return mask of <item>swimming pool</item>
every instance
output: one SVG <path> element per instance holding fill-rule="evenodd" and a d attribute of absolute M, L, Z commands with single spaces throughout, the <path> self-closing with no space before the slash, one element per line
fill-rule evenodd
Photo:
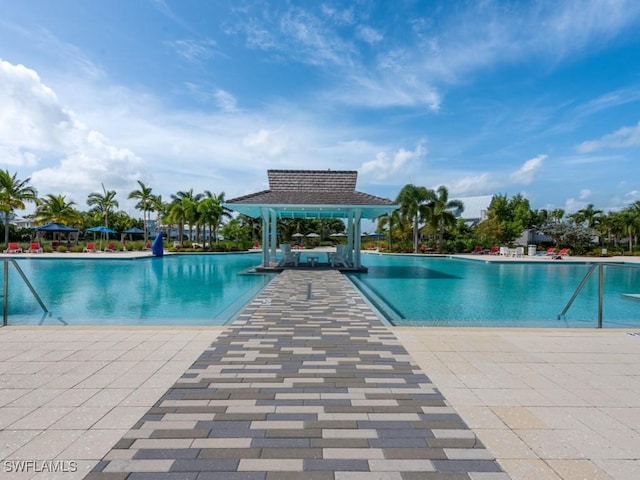
<path fill-rule="evenodd" d="M 362 260 L 370 270 L 365 274 L 349 274 L 353 281 L 392 324 L 417 326 L 518 327 L 595 327 L 597 322 L 598 279 L 597 273 L 592 276 L 563 319 L 556 319 L 591 266 L 587 263 L 553 262 L 502 262 L 498 263 L 468 260 L 452 257 L 408 256 L 366 254 Z M 640 301 L 624 294 L 640 294 L 640 269 L 605 267 L 603 327 L 640 327 Z"/>
<path fill-rule="evenodd" d="M 51 314 L 45 315 L 28 288 L 11 265 L 9 269 L 9 325 L 37 324 L 51 325 L 221 325 L 228 321 L 257 293 L 271 280 L 272 274 L 246 273 L 259 262 L 261 257 L 259 253 L 244 254 L 171 255 L 158 258 L 152 257 L 133 259 L 118 258 L 85 259 L 33 258 L 16 260 Z"/>
<path fill-rule="evenodd" d="M 261 262 L 261 253 L 236 254 L 190 254 L 132 259 L 118 258 L 22 258 L 17 261 L 52 314 L 44 315 L 34 297 L 12 267 L 10 269 L 9 324 L 76 325 L 221 325 L 227 322 L 274 277 L 270 274 L 259 274 L 247 272 Z M 351 279 L 392 324 L 417 326 L 520 327 L 595 327 L 597 315 L 597 275 L 593 275 L 563 320 L 556 319 L 591 265 L 565 262 L 522 262 L 494 263 L 421 255 L 386 255 L 364 254 L 363 262 L 370 270 L 365 274 L 350 274 Z M 640 327 L 640 300 L 622 296 L 629 293 L 640 293 L 640 269 L 607 268 L 605 278 L 604 327 Z"/>

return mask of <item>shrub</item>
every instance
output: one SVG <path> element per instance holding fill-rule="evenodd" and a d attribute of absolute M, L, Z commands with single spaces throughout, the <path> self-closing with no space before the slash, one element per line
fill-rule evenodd
<path fill-rule="evenodd" d="M 66 246 L 64 245 L 58 245 L 58 247 L 56 249 L 57 252 L 60 253 L 66 253 L 68 251 Z"/>

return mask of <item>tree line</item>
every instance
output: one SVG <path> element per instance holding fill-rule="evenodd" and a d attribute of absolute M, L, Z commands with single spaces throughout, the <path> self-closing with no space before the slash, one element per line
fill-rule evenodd
<path fill-rule="evenodd" d="M 398 209 L 377 219 L 377 233 L 384 234 L 385 242 L 376 244 L 384 250 L 406 252 L 434 251 L 451 253 L 472 251 L 475 246 L 507 245 L 515 242 L 525 229 L 540 232 L 548 236 L 556 247 L 571 247 L 575 253 L 583 253 L 595 247 L 622 248 L 624 241 L 629 252 L 637 248 L 637 234 L 640 229 L 640 200 L 620 210 L 605 212 L 590 204 L 574 213 L 567 215 L 563 209 L 533 210 L 528 200 L 518 193 L 511 198 L 501 194 L 494 195 L 482 222 L 471 225 L 460 216 L 464 211 L 464 201 L 449 198 L 448 188 L 443 185 L 435 190 L 407 183 L 399 192 L 396 199 Z M 141 212 L 143 219 L 135 218 L 120 210 L 116 191 L 102 187 L 101 191 L 90 193 L 87 198 L 88 210 L 81 210 L 76 203 L 62 195 L 52 193 L 39 197 L 29 178 L 21 179 L 7 170 L 0 170 L 0 213 L 3 217 L 5 245 L 10 241 L 10 220 L 17 210 L 24 210 L 27 203 L 35 203 L 35 212 L 29 216 L 38 225 L 52 222 L 83 229 L 102 225 L 120 232 L 132 227 L 143 228 L 145 243 L 151 234 L 148 230 L 153 214 L 157 224 L 176 225 L 178 241 L 184 242 L 184 225 L 190 230 L 189 239 L 199 243 L 203 238 L 218 239 L 220 235 L 246 243 L 261 238 L 261 221 L 242 215 L 234 217 L 224 205 L 226 194 L 207 191 L 197 194 L 192 189 L 175 192 L 167 202 L 142 181 L 137 181 L 138 187 L 127 194 L 128 199 L 136 200 L 135 208 Z M 277 228 L 284 242 L 295 234 L 319 233 L 321 240 L 345 231 L 344 223 L 338 219 L 280 219 Z"/>

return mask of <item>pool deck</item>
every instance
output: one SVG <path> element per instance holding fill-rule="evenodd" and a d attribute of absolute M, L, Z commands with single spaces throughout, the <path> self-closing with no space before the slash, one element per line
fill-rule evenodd
<path fill-rule="evenodd" d="M 342 275 L 333 271 L 288 270 L 281 274 L 249 304 L 232 326 L 211 328 L 43 327 L 5 327 L 0 330 L 0 478 L 122 479 L 390 479 L 487 480 L 640 479 L 640 332 L 624 330 L 390 328 L 383 325 L 361 296 Z M 52 463 L 65 471 L 50 472 Z"/>

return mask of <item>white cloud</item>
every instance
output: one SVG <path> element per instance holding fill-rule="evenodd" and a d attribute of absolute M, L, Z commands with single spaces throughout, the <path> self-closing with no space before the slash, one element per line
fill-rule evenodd
<path fill-rule="evenodd" d="M 576 212 L 586 207 L 588 202 L 581 200 L 573 198 L 568 198 L 566 201 L 563 209 L 565 210 L 567 214 L 571 214 Z"/>
<path fill-rule="evenodd" d="M 260 129 L 259 131 L 250 133 L 243 139 L 243 145 L 248 149 L 260 155 L 265 155 L 269 157 L 276 157 L 283 156 L 289 148 L 290 140 L 282 131 L 276 130 L 271 131 L 266 129 Z"/>
<path fill-rule="evenodd" d="M 589 189 L 583 189 L 580 191 L 579 198 L 581 200 L 588 200 L 592 193 L 593 192 Z"/>
<path fill-rule="evenodd" d="M 216 41 L 208 39 L 204 40 L 183 39 L 165 43 L 175 50 L 178 55 L 190 62 L 199 62 L 211 58 L 217 54 L 214 48 L 216 45 Z"/>
<path fill-rule="evenodd" d="M 402 148 L 390 156 L 385 152 L 379 152 L 374 160 L 367 161 L 362 164 L 360 171 L 364 177 L 371 177 L 378 181 L 387 179 L 401 172 L 405 173 L 410 164 L 423 158 L 427 154 L 427 150 L 423 142 L 420 142 L 413 151 Z"/>
<path fill-rule="evenodd" d="M 529 184 L 533 182 L 535 178 L 542 168 L 544 160 L 547 158 L 547 155 L 542 154 L 526 161 L 517 171 L 512 173 L 510 176 L 511 181 L 517 184 Z"/>
<path fill-rule="evenodd" d="M 423 105 L 432 111 L 439 111 L 441 104 L 441 96 L 435 88 L 421 80 L 408 76 L 395 76 L 391 74 L 376 76 L 358 74 L 346 79 L 346 84 L 340 86 L 340 90 L 330 93 L 332 100 L 352 105 L 361 105 L 373 108 L 384 108 L 397 106 L 412 107 Z"/>
<path fill-rule="evenodd" d="M 233 112 L 237 111 L 237 103 L 235 97 L 230 93 L 221 89 L 215 90 L 214 96 L 216 103 L 221 110 L 225 112 Z"/>
<path fill-rule="evenodd" d="M 382 34 L 376 30 L 368 26 L 360 26 L 357 30 L 358 35 L 361 39 L 367 43 L 371 44 L 375 44 L 380 42 L 385 38 Z"/>
<path fill-rule="evenodd" d="M 36 72 L 21 65 L 14 65 L 0 59 L 0 103 L 2 107 L 0 111 L 0 144 L 6 148 L 18 151 L 23 148 L 38 150 L 45 150 L 59 147 L 61 134 L 74 122 L 69 113 L 58 104 L 58 100 L 54 92 L 42 83 Z"/>
<path fill-rule="evenodd" d="M 613 108 L 640 100 L 640 89 L 622 89 L 606 93 L 575 108 L 576 113 L 581 116 L 586 116 L 594 114 L 607 109 Z"/>
<path fill-rule="evenodd" d="M 581 153 L 588 153 L 607 148 L 626 148 L 638 146 L 640 145 L 640 121 L 637 125 L 630 127 L 623 127 L 613 133 L 604 136 L 596 140 L 585 141 L 577 146 L 576 150 Z"/>
<path fill-rule="evenodd" d="M 478 174 L 470 175 L 454 180 L 447 184 L 451 195 L 459 196 L 480 195 L 495 191 L 497 183 L 494 177 L 489 172 L 484 172 Z"/>
<path fill-rule="evenodd" d="M 0 103 L 3 107 L 0 119 L 0 144 L 8 156 L 0 159 L 6 165 L 21 167 L 41 167 L 30 175 L 32 183 L 42 194 L 62 190 L 78 193 L 93 189 L 103 182 L 111 188 L 127 186 L 139 178 L 144 167 L 142 160 L 130 151 L 113 145 L 100 133 L 87 127 L 76 119 L 73 113 L 60 104 L 54 92 L 42 82 L 36 72 L 21 65 L 13 65 L 5 61 L 0 61 Z M 53 160 L 59 163 L 49 166 L 44 165 L 45 160 L 50 164 Z"/>

